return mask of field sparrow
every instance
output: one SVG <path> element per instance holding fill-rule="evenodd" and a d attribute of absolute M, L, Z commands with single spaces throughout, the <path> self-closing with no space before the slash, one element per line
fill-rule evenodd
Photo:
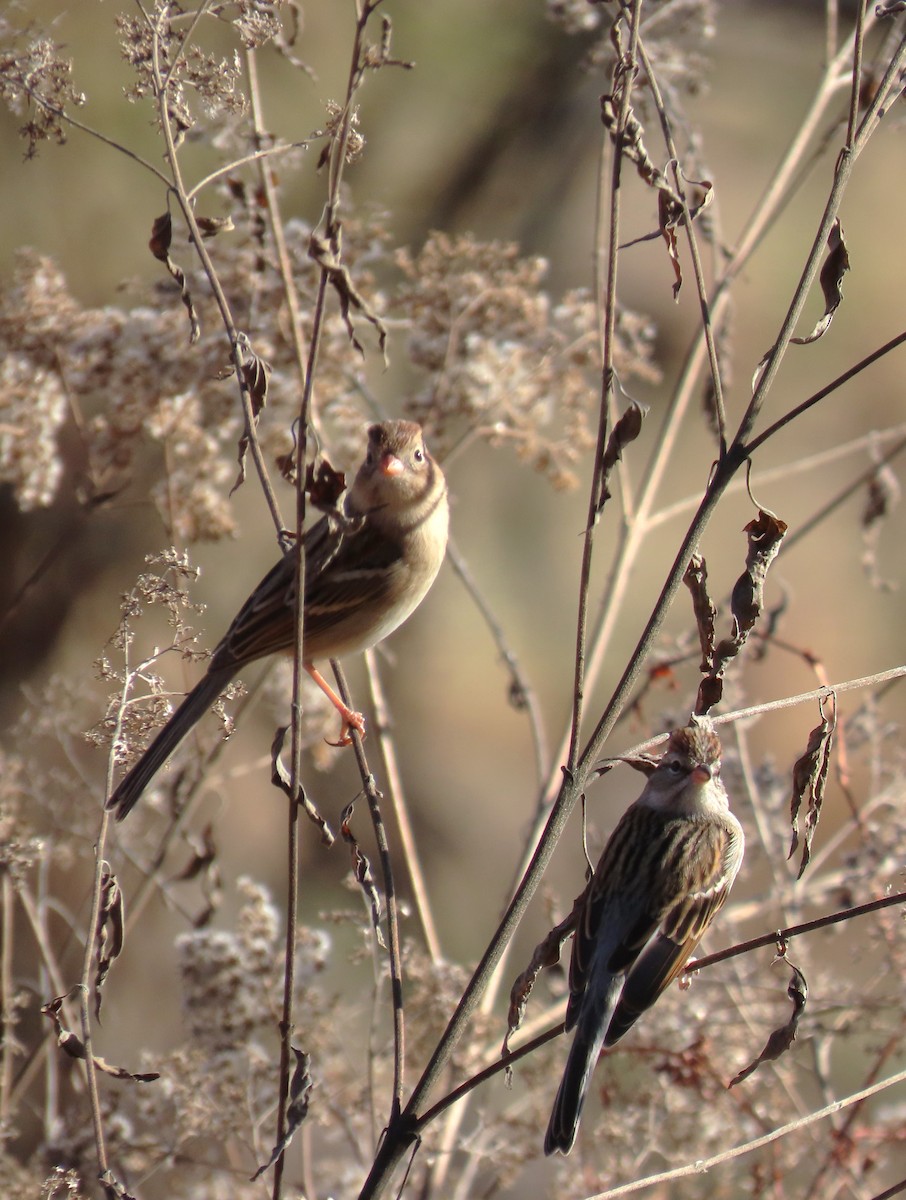
<path fill-rule="evenodd" d="M 626 810 L 603 851 L 580 912 L 571 959 L 566 1030 L 576 1029 L 545 1137 L 544 1154 L 569 1153 L 575 1141 L 582 1108 L 600 1051 L 616 1042 L 679 974 L 727 896 L 744 856 L 744 833 L 729 808 L 726 790 L 720 779 L 720 741 L 707 722 L 702 720 L 671 733 L 668 746 L 638 799 Z"/>
<path fill-rule="evenodd" d="M 448 502 L 444 474 L 426 449 L 420 425 L 405 421 L 391 421 L 369 427 L 367 452 L 343 504 L 348 524 L 340 530 L 325 516 L 305 534 L 304 667 L 337 707 L 343 722 L 341 741 L 346 741 L 349 727 L 364 731 L 363 716 L 347 708 L 312 664 L 315 660 L 339 658 L 371 647 L 390 634 L 410 616 L 431 587 L 445 555 L 448 527 Z M 295 636 L 296 554 L 291 550 L 265 577 L 245 602 L 211 657 L 206 674 L 188 695 L 106 803 L 120 821 L 128 814 L 156 772 L 244 665 L 279 651 L 293 652 Z"/>

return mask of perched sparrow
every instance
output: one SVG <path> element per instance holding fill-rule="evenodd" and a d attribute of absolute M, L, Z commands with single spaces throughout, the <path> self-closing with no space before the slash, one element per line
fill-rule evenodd
<path fill-rule="evenodd" d="M 448 529 L 448 502 L 444 475 L 425 447 L 421 427 L 405 420 L 371 425 L 366 456 L 345 499 L 346 526 L 339 530 L 324 516 L 305 534 L 304 667 L 341 712 L 343 742 L 349 727 L 364 730 L 363 716 L 347 708 L 314 667 L 313 660 L 338 658 L 372 647 L 401 625 L 422 601 L 436 577 L 445 554 Z M 120 821 L 128 814 L 155 773 L 244 665 L 273 653 L 295 649 L 296 555 L 291 550 L 263 579 L 239 611 L 212 656 L 205 676 L 188 695 L 106 803 Z"/>
<path fill-rule="evenodd" d="M 577 1028 L 545 1136 L 544 1154 L 571 1152 L 586 1094 L 601 1050 L 614 1044 L 682 971 L 688 959 L 728 895 L 743 858 L 745 834 L 729 809 L 727 793 L 720 779 L 720 741 L 706 722 L 700 721 L 670 734 L 669 744 L 638 799 L 625 812 L 606 845 L 584 899 L 571 956 L 566 1029 Z"/>

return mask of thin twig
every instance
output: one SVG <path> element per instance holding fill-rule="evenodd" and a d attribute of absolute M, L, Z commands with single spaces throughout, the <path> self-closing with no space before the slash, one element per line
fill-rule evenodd
<path fill-rule="evenodd" d="M 393 1093 L 388 1125 L 398 1118 L 402 1105 L 405 1058 L 405 1029 L 402 974 L 402 955 L 397 896 L 390 850 L 380 805 L 381 797 L 367 763 L 361 736 L 356 729 L 351 729 L 352 742 L 368 805 L 377 845 L 383 880 L 387 917 L 388 943 L 394 1035 L 394 1048 Z M 339 661 L 333 659 L 331 663 L 344 704 L 351 706 L 351 696 Z"/>
<path fill-rule="evenodd" d="M 407 866 L 415 904 L 430 959 L 436 966 L 441 963 L 443 955 L 431 905 L 427 883 L 422 868 L 417 844 L 412 827 L 392 731 L 390 711 L 380 674 L 377 654 L 373 648 L 364 652 L 372 707 L 375 715 L 374 729 L 383 763 L 383 771 L 400 838 L 400 844 Z"/>
<path fill-rule="evenodd" d="M 906 1069 L 879 1082 L 776 1129 L 770 1133 L 710 1157 L 667 1171 L 589 1196 L 587 1200 L 612 1200 L 658 1184 L 702 1174 L 784 1137 L 791 1133 L 795 1133 L 852 1105 L 860 1103 L 888 1089 L 906 1081 Z"/>
<path fill-rule="evenodd" d="M 490 632 L 499 653 L 510 675 L 509 694 L 515 706 L 527 713 L 534 751 L 536 775 L 539 785 L 544 781 L 550 769 L 550 753 L 540 706 L 536 691 L 529 681 L 501 625 L 469 567 L 452 538 L 447 545 L 447 560 L 462 583 Z"/>

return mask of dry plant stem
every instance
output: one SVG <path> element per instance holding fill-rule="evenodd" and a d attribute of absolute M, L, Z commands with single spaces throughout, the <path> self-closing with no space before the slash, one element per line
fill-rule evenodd
<path fill-rule="evenodd" d="M 906 890 L 862 904 L 834 912 L 821 917 L 754 938 L 696 960 L 692 966 L 695 972 L 760 948 L 776 945 L 779 940 L 787 942 L 795 937 L 805 935 L 820 929 L 849 921 L 894 906 L 906 904 Z"/>
<path fill-rule="evenodd" d="M 313 405 L 313 388 L 325 317 L 328 280 L 327 271 L 321 268 L 299 413 L 296 462 L 297 510 L 296 514 L 297 552 L 296 594 L 297 598 L 291 733 L 290 789 L 293 796 L 298 798 L 301 788 L 302 738 L 301 727 L 302 711 L 305 572 L 304 528 L 307 433 Z M 293 1003 L 295 987 L 296 916 L 298 904 L 298 805 L 291 803 L 289 816 L 287 906 L 287 932 L 284 968 L 284 992 L 281 1025 L 280 1089 L 278 1098 L 276 1144 L 280 1144 L 285 1136 L 292 1059 Z M 352 99 L 359 80 L 358 70 L 362 51 L 362 40 L 369 10 L 357 20 L 344 110 L 337 133 L 332 142 L 328 162 L 328 192 L 322 221 L 329 237 L 336 234 L 339 193 L 349 134 Z M 279 1200 L 283 1193 L 284 1155 L 280 1154 L 275 1164 L 272 1196 Z M 364 757 L 357 741 L 356 750 L 361 771 Z M 399 1060 L 402 1053 L 401 1040 L 397 1038 L 396 1055 Z M 275 204 L 271 210 L 272 218 L 277 209 Z"/>
<path fill-rule="evenodd" d="M 880 430 L 876 430 L 814 454 L 760 472 L 758 476 L 759 488 L 777 481 L 786 481 L 795 474 L 818 469 L 834 464 L 854 454 L 863 452 L 890 439 L 896 439 L 894 450 L 883 455 L 873 466 L 872 470 L 889 462 L 906 448 L 906 422 Z M 685 498 L 663 508 L 650 518 L 649 530 L 690 512 L 697 506 L 699 499 L 697 494 Z M 783 547 L 784 555 L 788 554 L 790 546 L 800 539 L 800 526 L 786 536 Z M 730 483 L 724 495 L 737 494 L 747 486 L 744 479 Z M 859 478 L 864 481 L 867 473 Z"/>
<path fill-rule="evenodd" d="M 831 694 L 876 687 L 906 677 L 906 664 L 881 671 L 869 676 L 855 678 L 826 685 L 810 691 L 796 694 L 736 710 L 723 714 L 716 714 L 711 718 L 716 726 L 794 707 L 813 701 L 826 700 Z"/>
<path fill-rule="evenodd" d="M 397 897 L 388 839 L 380 808 L 380 794 L 368 766 L 361 736 L 355 729 L 350 729 L 353 747 L 368 804 L 382 871 L 387 912 L 387 925 L 394 1035 L 393 1097 L 388 1122 L 389 1127 L 398 1119 L 401 1110 L 405 1059 L 405 1033 L 402 976 L 402 962 Z M 331 660 L 340 695 L 347 707 L 351 706 L 352 700 L 342 668 L 337 660 Z"/>
<path fill-rule="evenodd" d="M 866 5 L 857 5 L 855 19 L 856 23 L 853 38 L 853 58 L 852 83 L 846 140 L 846 145 L 852 145 L 856 134 L 862 81 L 862 66 L 864 46 L 866 11 Z"/>
<path fill-rule="evenodd" d="M 13 960 L 12 951 L 14 890 L 10 873 L 4 870 L 0 883 L 0 1127 L 7 1129 L 12 1109 L 10 1104 L 14 1071 L 13 1052 Z"/>
<path fill-rule="evenodd" d="M 204 270 L 220 313 L 230 344 L 231 356 L 245 418 L 245 431 L 264 497 L 279 537 L 285 527 L 259 444 L 249 393 L 244 381 L 242 358 L 239 347 L 239 338 L 230 307 L 196 221 L 193 207 L 183 180 L 171 124 L 166 92 L 170 81 L 164 81 L 160 68 L 160 24 L 152 21 L 152 70 L 161 126 L 164 137 L 172 179 L 169 186 L 176 198 L 190 232 L 192 243 Z M 199 18 L 209 5 L 204 3 L 199 10 Z M 166 16 L 162 10 L 161 21 Z"/>
<path fill-rule="evenodd" d="M 377 656 L 373 648 L 364 652 L 371 702 L 375 717 L 375 732 L 391 803 L 399 834 L 400 843 L 407 866 L 415 904 L 429 956 L 435 965 L 439 964 L 443 957 L 438 934 L 431 907 L 427 884 L 421 865 L 417 843 L 412 828 L 392 732 L 392 720 L 380 674 Z"/>
<path fill-rule="evenodd" d="M 510 676 L 510 694 L 518 697 L 520 705 L 527 711 L 535 761 L 536 778 L 540 787 L 551 769 L 550 753 L 542 715 L 536 692 L 528 680 L 516 655 L 509 643 L 506 634 L 462 555 L 452 539 L 448 539 L 447 560 L 462 583 L 486 625 Z"/>
<path fill-rule="evenodd" d="M 824 254 L 828 236 L 837 217 L 842 197 L 857 159 L 864 148 L 879 119 L 879 114 L 887 103 L 895 82 L 898 78 L 906 55 L 906 39 L 898 48 L 890 63 L 874 100 L 863 118 L 853 142 L 846 144 L 838 156 L 829 197 L 810 252 L 780 332 L 759 380 L 737 435 L 737 442 L 743 442 L 749 436 L 769 390 L 778 372 Z M 751 454 L 755 447 L 755 442 L 746 451 Z M 763 444 L 763 434 L 757 444 Z"/>
<path fill-rule="evenodd" d="M 798 417 L 873 364 L 906 342 L 906 330 L 888 341 L 836 378 L 823 388 L 797 405 L 756 437 L 749 444 L 749 452 L 753 453 L 766 441 Z"/>
<path fill-rule="evenodd" d="M 614 344 L 617 302 L 617 279 L 623 149 L 628 121 L 631 113 L 632 86 L 638 45 L 641 0 L 635 0 L 627 19 L 630 27 L 629 46 L 624 60 L 615 67 L 615 91 L 618 71 L 623 77 L 611 165 L 610 198 L 608 217 L 606 275 L 604 281 L 602 335 L 602 389 L 599 410 L 598 434 L 581 563 L 579 584 L 573 706 L 569 743 L 566 759 L 566 771 L 574 774 L 577 766 L 582 722 L 587 648 L 588 600 L 595 531 L 600 515 L 599 509 L 604 456 L 608 437 L 608 416 L 614 388 Z"/>
<path fill-rule="evenodd" d="M 664 139 L 672 165 L 675 191 L 682 204 L 683 217 L 682 222 L 690 252 L 701 314 L 701 330 L 704 335 L 713 388 L 714 400 L 719 436 L 719 448 L 722 456 L 726 449 L 726 419 L 720 371 L 698 242 L 686 198 L 684 187 L 684 178 L 679 166 L 679 154 L 656 75 L 646 52 L 644 42 L 640 37 L 638 45 L 638 55 L 648 77 L 650 90 L 660 122 Z M 621 0 L 621 5 L 625 12 L 629 7 L 628 0 Z"/>
<path fill-rule="evenodd" d="M 587 1200 L 612 1200 L 656 1185 L 701 1174 L 769 1144 L 791 1133 L 799 1132 L 811 1125 L 856 1104 L 861 1104 L 866 1100 L 906 1081 L 906 1071 L 901 1071 L 886 1079 L 774 1130 L 770 1133 L 737 1146 L 719 1154 L 676 1169 L 664 1172 L 589 1196 Z"/>
<path fill-rule="evenodd" d="M 285 241 L 283 223 L 268 163 L 261 161 L 259 175 L 290 320 L 291 333 L 301 385 L 302 400 L 298 423 L 296 468 L 297 490 L 296 544 L 299 548 L 297 558 L 296 597 L 305 597 L 305 555 L 303 534 L 306 506 L 304 487 L 307 453 L 307 434 L 311 405 L 316 349 L 307 361 L 297 294 Z M 288 807 L 286 935 L 284 954 L 284 987 L 280 1028 L 281 1044 L 280 1087 L 278 1101 L 277 1141 L 281 1142 L 285 1134 L 292 1058 L 299 884 L 299 805 L 293 801 Z M 296 613 L 296 639 L 293 680 L 291 755 L 291 793 L 297 798 L 301 785 L 302 741 L 301 737 L 303 658 L 301 651 L 304 634 L 304 604 L 298 603 Z M 260 145 L 263 131 L 256 53 L 248 49 L 245 58 L 255 136 Z M 275 1200 L 282 1194 L 284 1163 L 282 1154 L 275 1165 L 273 1189 Z M 319 290 L 320 310 L 322 315 L 326 289 L 323 276 Z M 318 337 L 322 326 L 320 317 L 312 341 Z"/>
<path fill-rule="evenodd" d="M 91 1000 L 92 963 L 94 958 L 95 940 L 101 901 L 104 867 L 103 852 L 109 820 L 109 815 L 105 808 L 102 817 L 95 863 L 95 874 L 85 944 L 81 978 L 78 991 L 82 1041 L 84 1048 L 83 1062 L 100 1176 L 108 1170 L 108 1166 L 96 1068 L 93 1055 Z M 108 780 L 108 789 L 112 787 L 112 776 Z"/>
<path fill-rule="evenodd" d="M 286 242 L 284 226 L 272 174 L 266 161 L 261 160 L 259 164 L 259 179 L 265 200 L 265 208 L 268 218 L 285 299 L 290 319 L 290 327 L 300 384 L 304 388 L 307 358 L 298 295 Z M 266 133 L 263 126 L 256 52 L 248 49 L 245 56 L 250 101 L 255 139 L 259 146 Z"/>

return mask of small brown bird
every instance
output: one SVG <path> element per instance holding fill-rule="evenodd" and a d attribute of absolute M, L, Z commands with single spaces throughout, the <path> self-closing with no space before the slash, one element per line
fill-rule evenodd
<path fill-rule="evenodd" d="M 304 667 L 337 707 L 343 721 L 341 742 L 348 741 L 347 729 L 365 730 L 362 715 L 347 708 L 313 666 L 314 660 L 332 659 L 363 651 L 385 638 L 409 617 L 429 591 L 445 556 L 448 530 L 448 501 L 444 474 L 426 449 L 420 425 L 405 421 L 392 421 L 370 426 L 366 455 L 344 500 L 347 527 L 339 531 L 325 516 L 305 534 Z M 106 803 L 120 821 L 128 814 L 154 775 L 243 666 L 273 653 L 295 649 L 296 554 L 290 550 L 249 596 L 213 653 L 205 676 L 188 695 Z"/>
<path fill-rule="evenodd" d="M 720 741 L 704 718 L 671 733 L 668 746 L 638 799 L 624 813 L 603 851 L 586 894 L 575 935 L 569 974 L 570 995 L 565 1022 L 567 1031 L 576 1029 L 545 1137 L 544 1154 L 569 1153 L 575 1141 L 583 1105 L 600 1052 L 620 1039 L 680 973 L 717 912 L 723 905 L 742 862 L 745 834 L 729 808 L 726 790 L 720 779 Z"/>

